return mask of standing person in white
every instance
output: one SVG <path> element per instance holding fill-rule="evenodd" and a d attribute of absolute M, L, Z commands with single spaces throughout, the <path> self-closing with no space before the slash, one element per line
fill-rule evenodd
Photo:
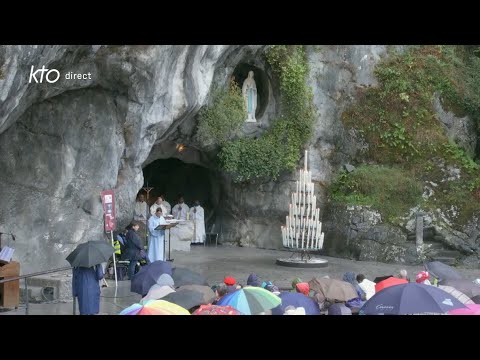
<path fill-rule="evenodd" d="M 162 206 L 163 204 L 166 210 L 164 211 L 163 212 L 163 216 L 165 216 L 171 213 L 172 208 L 169 202 L 165 200 L 167 199 L 166 198 L 164 194 L 161 194 L 160 196 L 162 199 Z"/>
<path fill-rule="evenodd" d="M 205 240 L 205 231 L 204 214 L 204 210 L 202 206 L 201 208 L 200 201 L 196 200 L 193 207 L 190 210 L 190 218 L 194 223 L 194 231 L 193 235 L 192 244 L 203 244 Z"/>
<path fill-rule="evenodd" d="M 154 215 L 149 218 L 148 223 L 148 228 L 150 236 L 149 244 L 148 249 L 148 257 L 151 262 L 160 260 L 165 261 L 164 256 L 164 248 L 165 234 L 165 230 L 155 230 L 156 227 L 160 225 L 166 225 L 167 223 L 162 215 L 162 211 L 161 207 L 158 207 Z"/>
<path fill-rule="evenodd" d="M 167 209 L 161 196 L 159 196 L 155 202 L 150 208 L 150 213 L 152 217 L 155 213 L 157 208 L 160 207 L 162 208 L 162 215 L 165 217 L 169 212 Z"/>
<path fill-rule="evenodd" d="M 187 215 L 189 212 L 189 206 L 184 203 L 184 199 L 183 196 L 180 196 L 177 204 L 173 207 L 172 212 L 173 217 L 178 220 L 187 220 Z"/>

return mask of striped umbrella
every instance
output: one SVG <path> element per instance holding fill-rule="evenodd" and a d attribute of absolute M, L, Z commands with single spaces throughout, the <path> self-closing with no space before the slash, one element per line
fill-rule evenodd
<path fill-rule="evenodd" d="M 120 312 L 120 315 L 190 315 L 190 313 L 184 308 L 180 306 L 164 300 L 148 300 L 141 304 L 140 303 L 136 303 L 128 307 Z"/>
<path fill-rule="evenodd" d="M 453 287 L 444 285 L 439 285 L 438 288 L 442 289 L 456 298 L 461 302 L 464 304 L 474 304 L 474 301 L 472 300 L 466 295 Z"/>
<path fill-rule="evenodd" d="M 281 304 L 281 299 L 269 291 L 259 287 L 245 287 L 224 296 L 218 301 L 217 305 L 225 306 L 229 305 L 246 315 L 258 314 L 265 311 L 276 307 Z"/>

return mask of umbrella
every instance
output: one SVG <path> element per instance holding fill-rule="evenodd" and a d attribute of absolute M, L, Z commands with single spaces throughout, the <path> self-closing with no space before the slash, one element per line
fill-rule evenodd
<path fill-rule="evenodd" d="M 469 280 L 463 279 L 451 279 L 447 280 L 444 280 L 440 282 L 439 281 L 439 285 L 444 285 L 451 286 L 460 291 L 470 298 L 473 298 L 480 295 L 480 286 L 476 285 L 476 284 Z"/>
<path fill-rule="evenodd" d="M 176 289 L 176 292 L 180 292 L 182 291 L 189 290 L 200 293 L 202 296 L 203 300 L 203 304 L 205 304 L 212 303 L 215 299 L 216 296 L 214 291 L 208 286 L 202 285 L 183 285 Z"/>
<path fill-rule="evenodd" d="M 453 279 L 454 280 L 463 279 L 463 276 L 458 273 L 455 269 L 450 266 L 438 261 L 432 261 L 434 262 L 429 262 L 424 265 L 425 269 L 440 281 L 445 280 L 449 280 Z"/>
<path fill-rule="evenodd" d="M 414 283 L 407 283 L 386 288 L 376 294 L 369 300 L 364 305 L 360 310 L 360 313 L 371 315 L 400 315 L 430 313 L 446 313 L 447 311 L 459 308 L 465 308 L 465 305 L 453 296 L 436 287 L 429 285 Z"/>
<path fill-rule="evenodd" d="M 474 301 L 471 299 L 466 295 L 453 287 L 444 285 L 439 285 L 438 288 L 442 289 L 456 298 L 461 302 L 464 304 L 474 304 Z"/>
<path fill-rule="evenodd" d="M 342 281 L 334 279 L 327 278 L 323 278 L 317 279 L 315 278 L 309 281 L 310 288 L 320 294 L 326 299 L 333 301 L 337 300 L 342 302 L 350 300 L 359 297 L 353 285 L 347 282 Z"/>
<path fill-rule="evenodd" d="M 128 307 L 120 312 L 120 315 L 190 315 L 190 313 L 185 309 L 175 304 L 162 300 L 149 300 L 142 304 L 136 303 Z"/>
<path fill-rule="evenodd" d="M 237 290 L 229 294 L 224 295 L 218 302 L 217 305 L 223 305 L 221 306 L 229 305 L 246 315 L 258 314 L 265 311 L 276 307 L 281 304 L 281 299 L 269 291 L 259 287 L 254 287 L 252 286 Z"/>
<path fill-rule="evenodd" d="M 184 291 L 177 292 L 177 291 L 169 294 L 161 299 L 171 302 L 180 306 L 186 309 L 190 309 L 202 304 L 204 304 L 204 302 L 202 294 L 192 290 L 182 290 Z"/>
<path fill-rule="evenodd" d="M 139 272 L 134 275 L 131 280 L 131 291 L 137 293 L 141 295 L 147 294 L 151 287 L 159 281 L 160 276 L 163 274 L 172 275 L 171 263 L 159 260 L 142 267 Z M 158 285 L 169 285 L 166 283 L 162 283 Z"/>
<path fill-rule="evenodd" d="M 346 306 L 342 303 L 333 303 L 328 309 L 328 315 L 352 315 L 352 310 Z"/>
<path fill-rule="evenodd" d="M 295 308 L 302 307 L 304 308 L 307 315 L 321 315 L 320 309 L 317 302 L 311 298 L 306 296 L 302 293 L 282 292 L 277 296 L 282 300 L 282 304 L 272 309 L 272 315 L 283 315 L 287 306 L 294 306 Z"/>
<path fill-rule="evenodd" d="M 373 282 L 378 283 L 391 277 L 393 277 L 393 275 L 389 275 L 385 276 L 380 276 L 375 278 Z"/>
<path fill-rule="evenodd" d="M 464 308 L 452 310 L 447 313 L 450 315 L 480 315 L 480 304 L 466 304 L 467 308 Z"/>
<path fill-rule="evenodd" d="M 176 292 L 167 295 L 163 299 L 179 305 L 187 309 L 190 309 L 196 306 L 210 303 L 215 300 L 215 295 L 213 291 L 208 286 L 198 285 L 185 285 L 181 287 L 176 289 Z"/>
<path fill-rule="evenodd" d="M 192 315 L 244 315 L 236 309 L 230 306 L 223 306 L 208 304 L 204 305 L 201 305 L 197 310 L 192 313 Z"/>
<path fill-rule="evenodd" d="M 375 285 L 375 292 L 377 293 L 386 288 L 396 285 L 404 284 L 408 283 L 408 281 L 404 279 L 401 279 L 393 277 L 390 277 L 376 284 Z"/>
<path fill-rule="evenodd" d="M 67 256 L 66 260 L 70 263 L 72 267 L 84 267 L 88 268 L 107 261 L 113 256 L 115 249 L 108 243 L 104 241 L 88 241 L 88 242 L 80 244 Z"/>
<path fill-rule="evenodd" d="M 208 286 L 208 282 L 207 282 L 205 277 L 201 275 L 186 268 L 178 267 L 173 269 L 173 272 L 172 276 L 176 287 L 179 287 L 183 285 L 192 285 L 190 284 L 204 285 Z"/>
<path fill-rule="evenodd" d="M 176 291 L 169 286 L 163 286 L 156 284 L 154 284 L 150 289 L 147 294 L 142 300 L 142 302 L 144 302 L 150 300 L 155 300 L 160 299 L 171 293 Z"/>

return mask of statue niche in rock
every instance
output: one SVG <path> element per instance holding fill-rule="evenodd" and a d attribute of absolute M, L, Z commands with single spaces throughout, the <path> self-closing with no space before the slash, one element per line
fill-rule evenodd
<path fill-rule="evenodd" d="M 246 110 L 248 115 L 246 121 L 247 122 L 256 122 L 255 113 L 257 106 L 257 90 L 253 71 L 249 71 L 248 76 L 245 80 L 242 87 L 242 94 L 245 100 Z"/>

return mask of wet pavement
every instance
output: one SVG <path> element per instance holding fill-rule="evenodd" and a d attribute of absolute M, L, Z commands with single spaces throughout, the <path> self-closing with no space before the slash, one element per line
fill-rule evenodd
<path fill-rule="evenodd" d="M 289 257 L 291 253 L 283 251 L 241 247 L 225 246 L 212 247 L 192 246 L 191 252 L 171 252 L 174 266 L 187 267 L 204 275 L 207 279 L 210 285 L 222 282 L 225 276 L 233 276 L 238 283 L 245 284 L 249 274 L 255 272 L 263 280 L 270 280 L 281 288 L 289 288 L 293 279 L 297 276 L 306 281 L 314 277 L 328 276 L 341 279 L 345 272 L 352 271 L 356 274 L 362 273 L 369 279 L 384 275 L 396 275 L 402 269 L 407 269 L 409 278 L 414 279 L 417 272 L 424 270 L 422 265 L 413 266 L 351 260 L 321 256 L 321 258 L 329 261 L 328 267 L 315 269 L 285 267 L 276 265 L 276 259 Z M 100 311 L 100 315 L 112 315 L 117 314 L 126 307 L 140 300 L 142 296 L 130 292 L 130 281 L 119 281 L 116 288 L 114 280 L 107 280 L 109 286 L 102 288 Z M 73 300 L 65 300 L 46 303 L 29 303 L 29 315 L 73 315 Z M 480 277 L 480 269 L 457 269 L 466 278 L 472 280 Z M 25 315 L 26 307 L 23 302 L 17 310 L 5 309 L 0 310 L 0 315 Z"/>

